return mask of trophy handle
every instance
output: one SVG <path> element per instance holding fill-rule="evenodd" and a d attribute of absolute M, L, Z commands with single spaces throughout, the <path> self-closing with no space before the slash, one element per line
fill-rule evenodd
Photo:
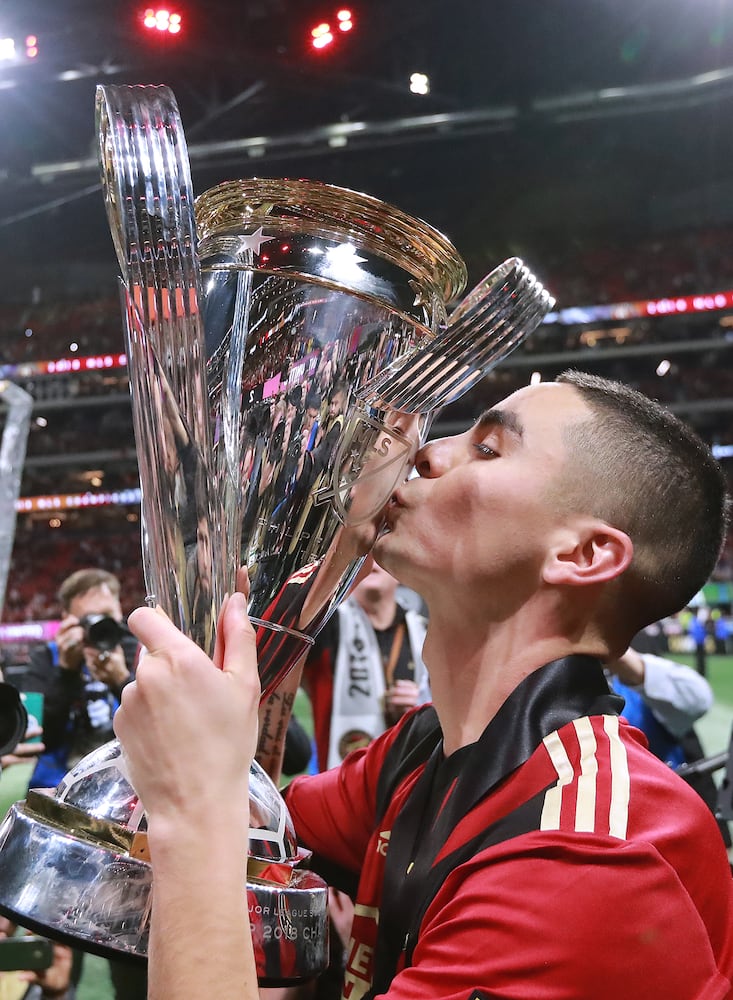
<path fill-rule="evenodd" d="M 105 203 L 121 273 L 133 415 L 141 483 L 143 564 L 149 601 L 161 605 L 172 620 L 210 655 L 214 649 L 216 618 L 225 592 L 234 589 L 236 566 L 226 555 L 235 547 L 224 524 L 235 534 L 237 528 L 221 518 L 221 482 L 235 483 L 237 470 L 228 469 L 232 448 L 217 449 L 217 469 L 214 465 L 207 379 L 205 333 L 200 311 L 202 297 L 200 271 L 197 259 L 193 188 L 181 119 L 173 93 L 163 86 L 101 86 L 97 88 L 96 112 Z M 232 436 L 230 419 L 222 421 L 229 442 Z M 239 410 L 225 395 L 224 407 Z"/>
<path fill-rule="evenodd" d="M 437 409 L 460 398 L 522 343 L 552 308 L 555 300 L 519 258 L 510 258 L 485 277 L 462 301 L 450 315 L 446 328 L 425 346 L 419 347 L 405 360 L 381 373 L 360 389 L 359 397 L 367 405 L 418 413 Z"/>

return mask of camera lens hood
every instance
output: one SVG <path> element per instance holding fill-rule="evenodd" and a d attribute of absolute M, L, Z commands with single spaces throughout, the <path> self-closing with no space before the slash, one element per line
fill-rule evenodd
<path fill-rule="evenodd" d="M 12 752 L 25 734 L 28 723 L 28 716 L 17 689 L 11 684 L 4 682 L 0 682 L 0 756 Z"/>

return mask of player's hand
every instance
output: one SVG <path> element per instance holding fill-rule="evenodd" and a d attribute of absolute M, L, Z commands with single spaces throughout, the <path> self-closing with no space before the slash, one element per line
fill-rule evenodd
<path fill-rule="evenodd" d="M 123 689 L 120 708 L 115 715 L 114 728 L 123 746 L 132 784 L 141 798 L 149 816 L 161 816 L 176 824 L 185 823 L 188 814 L 199 823 L 209 808 L 215 816 L 223 801 L 247 802 L 249 768 L 257 743 L 257 713 L 260 691 L 254 632 L 247 616 L 245 596 L 235 593 L 224 605 L 218 626 L 217 665 L 191 640 L 182 634 L 160 609 L 138 608 L 130 617 L 128 626 L 147 650 L 138 665 L 135 680 Z"/>

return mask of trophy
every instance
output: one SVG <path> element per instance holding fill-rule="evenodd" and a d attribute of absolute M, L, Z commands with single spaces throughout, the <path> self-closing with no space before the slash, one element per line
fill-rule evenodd
<path fill-rule="evenodd" d="M 150 599 L 210 655 L 214 647 L 217 616 L 225 595 L 234 590 L 238 568 L 246 566 L 264 700 L 304 655 L 349 588 L 381 528 L 380 513 L 397 484 L 407 476 L 436 409 L 465 392 L 538 324 L 554 302 L 521 261 L 513 259 L 495 271 L 449 315 L 447 306 L 465 288 L 466 268 L 450 241 L 426 224 L 368 195 L 311 181 L 248 179 L 225 182 L 194 200 L 184 137 L 174 96 L 166 87 L 98 87 L 97 116 L 105 200 L 119 266 L 141 487 L 143 565 Z M 153 881 L 148 855 L 144 809 L 127 778 L 122 748 L 114 741 L 86 756 L 50 793 L 31 792 L 11 809 L 0 830 L 0 908 L 23 925 L 104 954 L 145 959 Z M 308 867 L 283 801 L 262 768 L 254 763 L 250 775 L 250 831 L 247 886 L 258 975 L 262 983 L 290 982 L 315 975 L 327 965 L 327 888 Z"/>

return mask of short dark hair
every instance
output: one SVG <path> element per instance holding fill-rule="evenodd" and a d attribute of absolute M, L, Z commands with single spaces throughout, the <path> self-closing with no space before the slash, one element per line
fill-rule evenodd
<path fill-rule="evenodd" d="M 297 408 L 300 407 L 302 400 L 302 389 L 300 385 L 296 385 L 291 389 L 287 395 L 287 402 Z"/>
<path fill-rule="evenodd" d="M 343 379 L 337 379 L 333 385 L 328 395 L 329 403 L 339 392 L 345 396 L 348 396 L 348 383 Z"/>
<path fill-rule="evenodd" d="M 708 580 L 716 564 L 726 536 L 730 503 L 725 475 L 704 441 L 689 427 L 659 403 L 624 384 L 576 371 L 566 371 L 556 379 L 575 388 L 593 413 L 592 419 L 571 424 L 565 433 L 571 456 L 569 468 L 577 485 L 592 501 L 595 515 L 627 533 L 635 547 L 632 562 L 620 582 L 620 595 L 624 613 L 634 632 L 683 608 Z M 571 497 L 575 488 L 573 483 L 566 483 Z"/>
<path fill-rule="evenodd" d="M 71 601 L 75 598 L 86 593 L 96 587 L 106 585 L 116 598 L 120 596 L 120 583 L 116 576 L 105 570 L 93 568 L 85 568 L 75 572 L 65 579 L 61 585 L 58 594 L 59 601 L 64 609 L 68 611 Z"/>

